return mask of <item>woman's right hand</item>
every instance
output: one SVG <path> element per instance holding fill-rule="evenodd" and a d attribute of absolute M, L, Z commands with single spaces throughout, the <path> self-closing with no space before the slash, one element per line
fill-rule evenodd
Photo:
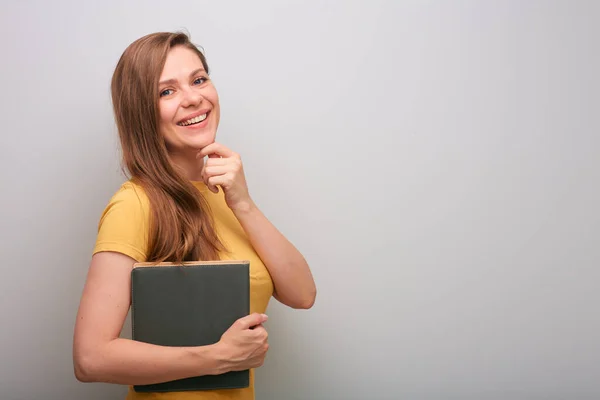
<path fill-rule="evenodd" d="M 220 349 L 220 353 L 228 371 L 236 371 L 259 367 L 263 365 L 269 345 L 268 344 L 268 333 L 262 324 L 267 320 L 266 314 L 253 313 L 234 322 L 230 328 L 222 335 L 220 340 L 217 345 Z"/>

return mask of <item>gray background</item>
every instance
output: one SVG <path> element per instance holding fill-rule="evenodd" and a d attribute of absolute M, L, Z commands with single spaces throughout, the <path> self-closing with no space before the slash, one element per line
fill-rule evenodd
<path fill-rule="evenodd" d="M 125 387 L 77 383 L 72 372 L 71 351 L 73 325 L 101 211 L 122 180 L 108 84 L 118 58 L 129 42 L 152 31 L 187 29 L 206 52 L 222 102 L 222 122 L 218 138 L 243 156 L 251 194 L 268 217 L 302 250 L 312 267 L 318 287 L 317 303 L 311 311 L 290 310 L 273 301 L 269 308 L 270 354 L 257 375 L 257 399 L 600 399 L 600 262 L 599 39 L 600 1 L 252 1 L 152 1 L 41 1 L 3 2 L 0 11 L 2 94 L 0 101 L 1 252 L 0 307 L 0 398 L 5 399 L 122 399 Z"/>

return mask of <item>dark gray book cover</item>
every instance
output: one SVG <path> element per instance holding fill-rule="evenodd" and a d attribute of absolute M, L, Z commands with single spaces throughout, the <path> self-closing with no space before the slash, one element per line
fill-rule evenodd
<path fill-rule="evenodd" d="M 182 264 L 166 263 L 153 264 L 149 263 L 136 263 L 131 273 L 132 307 L 132 340 L 165 346 L 201 346 L 217 343 L 225 331 L 238 319 L 249 315 L 250 297 L 249 261 L 207 261 L 202 262 L 186 262 Z M 133 386 L 136 392 L 159 392 L 243 388 L 249 386 L 249 370 L 233 371 L 218 375 L 207 375 L 154 384 Z"/>

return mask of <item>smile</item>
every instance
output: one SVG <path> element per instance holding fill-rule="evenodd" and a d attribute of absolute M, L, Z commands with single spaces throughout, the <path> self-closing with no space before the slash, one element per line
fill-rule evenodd
<path fill-rule="evenodd" d="M 180 122 L 177 123 L 178 126 L 187 126 L 196 124 L 200 123 L 206 119 L 208 114 L 208 112 L 203 114 L 202 114 L 184 121 Z"/>

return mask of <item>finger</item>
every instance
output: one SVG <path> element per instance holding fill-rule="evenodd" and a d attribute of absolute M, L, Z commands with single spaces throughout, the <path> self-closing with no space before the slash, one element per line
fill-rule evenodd
<path fill-rule="evenodd" d="M 198 152 L 198 157 L 201 157 L 213 155 L 213 154 L 220 157 L 231 157 L 235 155 L 233 151 L 221 144 L 216 142 L 214 142 L 201 149 L 199 153 Z"/>
<path fill-rule="evenodd" d="M 219 191 L 218 187 L 210 184 L 207 184 L 207 188 L 212 192 L 216 194 L 219 192 Z"/>
<path fill-rule="evenodd" d="M 259 325 L 263 323 L 268 319 L 267 315 L 258 313 L 254 313 L 241 318 L 236 321 L 237 326 L 241 329 L 248 329 L 255 326 Z"/>
<path fill-rule="evenodd" d="M 268 333 L 264 326 L 261 324 L 250 328 L 252 331 L 255 337 L 259 338 L 263 338 L 266 342 L 268 338 Z"/>
<path fill-rule="evenodd" d="M 230 163 L 230 160 L 226 158 L 216 157 L 212 157 L 208 156 L 210 157 L 204 162 L 204 165 L 209 166 L 217 166 L 226 165 Z"/>
<path fill-rule="evenodd" d="M 210 182 L 210 178 L 207 174 L 205 165 L 201 172 L 201 178 L 202 180 L 210 191 L 214 193 L 218 193 L 219 191 L 218 187 L 214 183 Z"/>
<path fill-rule="evenodd" d="M 204 173 L 207 178 L 209 178 L 215 176 L 226 174 L 226 173 L 231 171 L 232 167 L 228 165 L 225 165 L 221 166 L 205 166 L 204 169 Z"/>
<path fill-rule="evenodd" d="M 212 178 L 206 178 L 205 176 L 204 180 L 207 187 L 211 192 L 215 193 L 215 194 L 219 192 L 218 186 L 209 180 Z"/>
<path fill-rule="evenodd" d="M 226 172 L 225 174 L 213 176 L 208 177 L 207 182 L 208 185 L 212 185 L 215 186 L 219 185 L 225 188 L 226 189 L 230 188 L 231 185 L 233 181 L 233 174 L 230 172 Z"/>

